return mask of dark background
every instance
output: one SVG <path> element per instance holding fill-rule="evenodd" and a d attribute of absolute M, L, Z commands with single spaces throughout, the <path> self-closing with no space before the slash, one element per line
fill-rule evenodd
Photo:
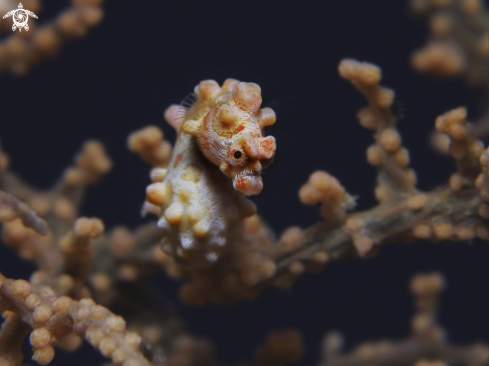
<path fill-rule="evenodd" d="M 396 90 L 398 108 L 404 116 L 399 122 L 399 127 L 417 173 L 420 189 L 430 189 L 446 182 L 454 167 L 453 160 L 439 156 L 428 147 L 427 138 L 436 116 L 459 105 L 466 105 L 472 118 L 478 115 L 475 101 L 476 93 L 467 88 L 462 80 L 441 80 L 415 73 L 409 65 L 410 53 L 424 44 L 428 34 L 425 20 L 412 15 L 405 0 L 299 1 L 158 1 L 111 1 L 104 3 L 105 20 L 84 38 L 67 44 L 56 59 L 43 62 L 23 78 L 4 75 L 0 78 L 0 135 L 3 146 L 12 158 L 12 169 L 37 187 L 47 188 L 57 179 L 87 138 L 97 138 L 104 142 L 114 162 L 114 170 L 90 191 L 81 214 L 103 218 L 108 228 L 120 223 L 135 228 L 140 222 L 139 212 L 148 180 L 148 167 L 126 149 L 126 137 L 132 131 L 149 124 L 160 125 L 172 142 L 175 135 L 161 117 L 167 105 L 180 102 L 200 80 L 215 79 L 220 83 L 228 77 L 259 83 L 263 91 L 264 105 L 276 110 L 278 121 L 268 132 L 276 137 L 278 148 L 275 162 L 264 176 L 265 189 L 254 201 L 258 203 L 259 211 L 278 233 L 290 225 L 308 226 L 320 220 L 318 208 L 300 205 L 296 192 L 314 170 L 323 169 L 339 178 L 350 193 L 359 196 L 358 209 L 365 209 L 375 204 L 373 193 L 376 171 L 365 162 L 365 150 L 372 142 L 371 133 L 358 125 L 355 115 L 367 102 L 352 86 L 338 76 L 337 65 L 343 57 L 353 57 L 381 65 L 384 75 L 383 84 Z M 304 275 L 292 291 L 271 289 L 257 299 L 225 308 L 209 305 L 202 308 L 185 307 L 177 301 L 178 284 L 162 275 L 152 280 L 175 305 L 178 312 L 194 334 L 207 337 L 216 344 L 218 358 L 228 364 L 251 358 L 254 348 L 263 341 L 268 331 L 293 327 L 303 331 L 306 343 L 306 355 L 300 364 L 310 365 L 318 362 L 322 337 L 329 330 L 344 332 L 348 348 L 365 339 L 397 339 L 410 334 L 410 318 L 413 308 L 407 284 L 412 275 L 424 271 L 439 270 L 446 275 L 448 286 L 443 297 L 441 319 L 453 342 L 489 341 L 489 265 L 489 245 L 480 241 L 400 244 L 382 248 L 379 256 L 371 260 L 351 259 L 335 264 L 319 275 Z M 7 277 L 27 278 L 32 268 L 2 246 L 0 250 L 0 268 Z M 76 357 L 63 355 L 60 350 L 52 365 L 85 365 L 88 361 L 79 354 L 88 354 L 99 363 L 101 359 L 86 344 Z M 51 19 L 68 4 L 62 1 L 46 1 L 38 15 L 41 22 Z"/>

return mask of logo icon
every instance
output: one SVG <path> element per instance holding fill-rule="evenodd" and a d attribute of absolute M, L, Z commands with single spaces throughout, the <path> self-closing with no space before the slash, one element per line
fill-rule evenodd
<path fill-rule="evenodd" d="M 13 23 L 12 30 L 15 31 L 18 27 L 19 31 L 21 31 L 23 27 L 27 32 L 29 29 L 28 23 L 27 25 L 29 15 L 37 19 L 38 17 L 37 15 L 32 12 L 28 10 L 24 9 L 22 3 L 19 3 L 18 8 L 9 12 L 3 16 L 3 19 L 13 16 Z"/>

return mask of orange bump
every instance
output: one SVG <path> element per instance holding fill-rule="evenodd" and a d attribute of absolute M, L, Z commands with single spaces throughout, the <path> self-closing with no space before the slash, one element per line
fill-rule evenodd
<path fill-rule="evenodd" d="M 260 126 L 263 127 L 269 126 L 275 124 L 276 120 L 276 115 L 274 111 L 270 108 L 264 108 L 259 111 L 258 116 Z"/>
<path fill-rule="evenodd" d="M 417 238 L 423 239 L 427 239 L 431 237 L 432 233 L 431 227 L 429 225 L 423 224 L 418 224 L 420 225 L 416 225 L 413 229 L 413 235 Z"/>
<path fill-rule="evenodd" d="M 148 202 L 157 206 L 161 206 L 166 205 L 170 202 L 172 193 L 170 188 L 167 183 L 157 182 L 159 183 L 154 183 L 149 185 L 146 190 L 146 198 Z"/>
<path fill-rule="evenodd" d="M 453 231 L 453 226 L 449 223 L 436 223 L 438 224 L 433 225 L 433 230 L 436 237 L 440 239 L 446 239 L 448 238 L 452 235 Z"/>
<path fill-rule="evenodd" d="M 45 328 L 37 328 L 32 331 L 30 335 L 30 342 L 33 347 L 38 348 L 42 348 L 46 347 L 49 343 L 51 338 L 51 335 L 49 331 Z"/>
<path fill-rule="evenodd" d="M 378 127 L 378 118 L 370 107 L 366 107 L 362 109 L 357 113 L 357 117 L 359 120 L 360 125 L 367 129 L 376 130 Z"/>
<path fill-rule="evenodd" d="M 199 83 L 198 90 L 200 94 L 204 101 L 208 102 L 211 101 L 216 98 L 219 93 L 220 93 L 221 89 L 216 81 L 212 80 L 206 80 Z"/>
<path fill-rule="evenodd" d="M 419 193 L 421 194 L 416 194 L 410 197 L 409 198 L 407 202 L 408 208 L 412 210 L 418 210 L 424 208 L 426 205 L 428 200 L 425 194 Z"/>
<path fill-rule="evenodd" d="M 401 142 L 401 138 L 398 132 L 398 131 L 393 128 L 388 128 L 382 132 L 380 138 L 380 142 L 382 146 L 386 151 L 391 152 L 391 153 L 396 151 L 400 148 Z"/>

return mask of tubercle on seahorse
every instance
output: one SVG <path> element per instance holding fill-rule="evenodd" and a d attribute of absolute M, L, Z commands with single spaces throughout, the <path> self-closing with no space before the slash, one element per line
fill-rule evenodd
<path fill-rule="evenodd" d="M 213 80 L 202 81 L 194 90 L 194 102 L 187 108 L 180 106 L 171 106 L 165 114 L 166 121 L 178 131 L 177 140 L 167 169 L 160 169 L 153 176 L 154 183 L 147 187 L 147 201 L 156 206 L 161 215 L 157 225 L 167 230 L 163 242 L 163 249 L 181 263 L 188 263 L 196 267 L 208 267 L 216 261 L 222 253 L 249 240 L 244 232 L 244 218 L 256 215 L 256 206 L 244 195 L 257 194 L 263 189 L 261 173 L 272 161 L 276 146 L 273 136 L 264 137 L 264 127 L 272 124 L 276 121 L 275 113 L 269 108 L 259 109 L 262 101 L 260 87 L 256 84 L 227 79 L 221 87 Z"/>

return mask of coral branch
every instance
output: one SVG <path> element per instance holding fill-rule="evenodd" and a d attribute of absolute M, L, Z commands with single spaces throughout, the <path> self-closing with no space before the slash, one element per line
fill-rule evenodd
<path fill-rule="evenodd" d="M 458 364 L 465 365 L 482 366 L 486 364 L 486 348 L 477 344 L 470 347 L 465 347 L 453 345 L 441 344 L 437 342 L 430 342 L 420 338 L 413 338 L 398 342 L 383 341 L 376 344 L 366 344 L 350 354 L 332 358 L 332 359 L 320 365 L 325 366 L 358 366 L 367 363 L 371 365 L 382 366 L 412 366 L 419 360 L 427 359 L 432 360 L 443 360 L 448 364 Z"/>
<path fill-rule="evenodd" d="M 348 222 L 345 226 L 332 231 L 328 230 L 325 224 L 319 224 L 304 231 L 304 238 L 299 244 L 297 249 L 276 259 L 277 270 L 285 269 L 292 263 L 299 260 L 307 260 L 312 258 L 317 251 L 326 251 L 331 258 L 338 259 L 354 252 L 355 245 L 350 232 L 359 230 L 378 244 L 390 243 L 403 238 L 408 239 L 413 229 L 421 225 L 427 225 L 429 232 L 428 238 L 432 236 L 437 239 L 454 238 L 466 240 L 457 233 L 465 227 L 483 225 L 477 212 L 478 192 L 473 189 L 455 195 L 450 189 L 443 189 L 425 195 L 425 206 L 419 210 L 411 209 L 412 199 L 408 199 L 388 206 L 378 207 L 353 215 L 360 220 L 354 222 Z M 438 222 L 447 222 L 450 226 L 449 231 L 444 232 L 436 229 Z M 361 223 L 357 228 L 358 221 Z"/>
<path fill-rule="evenodd" d="M 402 366 L 418 365 L 418 360 L 429 360 L 433 361 L 432 365 L 444 364 L 456 364 L 481 366 L 486 364 L 489 353 L 489 347 L 481 344 L 476 344 L 469 346 L 458 346 L 447 343 L 444 337 L 444 330 L 436 323 L 436 311 L 438 296 L 443 286 L 443 278 L 437 273 L 420 275 L 414 277 L 411 283 L 411 288 L 415 297 L 415 304 L 418 310 L 412 320 L 413 335 L 407 339 L 396 342 L 389 341 L 371 342 L 361 344 L 349 353 L 341 353 L 342 339 L 337 333 L 332 333 L 325 338 L 324 345 L 324 360 L 321 366 L 357 366 L 367 364 L 381 366 L 393 365 Z M 421 361 L 419 365 L 426 365 Z"/>
<path fill-rule="evenodd" d="M 105 153 L 103 145 L 99 141 L 92 140 L 86 142 L 83 146 L 81 151 L 75 158 L 75 165 L 66 169 L 62 178 L 50 191 L 42 192 L 30 187 L 21 181 L 19 177 L 8 171 L 3 174 L 3 180 L 0 185 L 5 191 L 24 201 L 28 202 L 41 217 L 45 217 L 51 229 L 57 231 L 58 226 L 71 227 L 77 215 L 77 212 L 85 191 L 88 186 L 95 183 L 105 174 L 111 169 L 112 163 Z"/>
<path fill-rule="evenodd" d="M 301 357 L 303 353 L 303 340 L 301 334 L 295 330 L 286 330 L 282 331 L 271 332 L 267 337 L 265 344 L 264 344 L 255 351 L 256 366 L 284 366 L 291 363 L 297 362 Z"/>
<path fill-rule="evenodd" d="M 37 216 L 35 212 L 26 204 L 21 202 L 13 196 L 4 192 L 0 189 L 0 222 L 10 222 L 18 218 L 21 220 L 23 225 L 31 228 L 41 235 L 46 235 L 48 230 L 46 222 Z M 9 157 L 2 151 L 0 145 L 0 188 L 2 187 L 2 179 L 9 166 Z"/>
<path fill-rule="evenodd" d="M 337 179 L 325 172 L 317 171 L 310 176 L 309 181 L 300 188 L 299 193 L 299 197 L 302 203 L 309 205 L 314 205 L 321 201 L 321 215 L 331 227 L 337 226 L 345 221 L 347 210 L 351 210 L 355 206 L 354 198 L 348 194 L 337 180 Z"/>
<path fill-rule="evenodd" d="M 409 160 L 409 153 L 401 144 L 401 137 L 395 126 L 397 122 L 390 109 L 394 100 L 394 91 L 378 85 L 381 79 L 381 70 L 377 66 L 366 63 L 361 63 L 355 60 L 346 59 L 339 64 L 339 72 L 342 77 L 350 81 L 368 100 L 369 106 L 359 111 L 358 116 L 361 126 L 376 131 L 375 136 L 376 144 L 369 147 L 367 151 L 367 159 L 370 164 L 378 167 L 378 185 L 376 191 L 376 198 L 382 202 L 389 199 L 394 195 L 404 193 L 411 194 L 415 192 L 416 177 L 414 171 L 408 168 Z"/>
<path fill-rule="evenodd" d="M 429 72 L 443 76 L 448 76 L 460 74 L 465 75 L 469 81 L 481 88 L 489 94 L 489 68 L 488 64 L 489 54 L 489 14 L 482 0 L 460 0 L 439 2 L 432 0 L 412 0 L 412 6 L 415 11 L 429 17 L 432 39 L 425 48 L 418 51 L 412 56 L 412 64 L 418 71 Z"/>
<path fill-rule="evenodd" d="M 474 186 L 475 178 L 481 169 L 478 160 L 484 148 L 482 143 L 470 137 L 470 127 L 465 120 L 466 114 L 465 109 L 460 108 L 439 117 L 436 122 L 438 130 L 449 135 L 453 140 L 450 147 L 450 152 L 457 162 L 458 171 L 450 178 L 450 188 L 441 188 L 428 193 L 419 193 L 413 188 L 414 174 L 405 167 L 409 161 L 406 149 L 400 146 L 400 137 L 393 128 L 394 120 L 388 108 L 390 101 L 382 111 L 375 107 L 375 96 L 383 93 L 393 94 L 386 92 L 381 92 L 377 85 L 380 80 L 380 70 L 372 65 L 351 60 L 344 60 L 340 65 L 340 74 L 350 80 L 361 91 L 366 94 L 371 106 L 361 110 L 358 115 L 361 123 L 364 127 L 376 129 L 377 144 L 367 149 L 367 158 L 370 163 L 379 167 L 379 185 L 376 189 L 376 195 L 381 201 L 380 205 L 370 210 L 353 214 L 348 217 L 344 226 L 331 230 L 327 224 L 320 224 L 304 231 L 300 242 L 294 250 L 289 251 L 275 259 L 277 276 L 290 270 L 290 266 L 298 261 L 311 261 L 316 253 L 327 252 L 327 258 L 335 259 L 356 251 L 362 255 L 368 254 L 374 243 L 379 244 L 393 242 L 400 239 L 411 240 L 412 237 L 438 240 L 447 239 L 470 240 L 476 235 L 484 239 L 487 238 L 486 222 L 478 214 L 477 207 L 479 203 L 478 192 Z M 383 136 L 388 130 L 388 137 Z"/>
<path fill-rule="evenodd" d="M 104 304 L 108 304 L 119 295 L 116 289 L 121 282 L 134 283 L 151 274 L 161 272 L 164 268 L 164 263 L 168 256 L 160 250 L 159 243 L 165 231 L 157 227 L 155 222 L 138 227 L 133 233 L 124 227 L 116 227 L 108 234 L 94 241 L 92 246 L 94 255 L 94 259 L 91 270 L 90 281 L 96 298 Z"/>
<path fill-rule="evenodd" d="M 212 349 L 207 342 L 191 338 L 185 331 L 173 314 L 168 314 L 162 319 L 162 305 L 155 309 L 151 298 L 134 305 L 133 292 L 142 277 L 162 270 L 167 256 L 157 246 L 164 232 L 153 223 L 141 226 L 133 232 L 121 227 L 116 228 L 107 235 L 103 235 L 104 225 L 101 220 L 83 217 L 75 220 L 81 198 L 87 185 L 97 181 L 110 167 L 110 160 L 106 157 L 100 144 L 96 142 L 88 142 L 75 160 L 76 165 L 67 169 L 62 180 L 49 192 L 40 192 L 28 186 L 4 168 L 4 186 L 22 196 L 38 209 L 54 228 L 44 238 L 25 228 L 19 220 L 10 221 L 3 226 L 3 238 L 6 243 L 17 248 L 21 255 L 36 262 L 40 269 L 31 275 L 31 284 L 20 282 L 14 286 L 37 289 L 26 298 L 31 306 L 38 306 L 44 290 L 50 296 L 68 295 L 72 299 L 88 298 L 94 295 L 97 301 L 107 305 L 124 304 L 130 308 L 128 319 L 134 329 L 139 329 L 147 338 L 141 345 L 144 352 L 157 365 L 189 359 L 192 364 L 213 365 Z M 48 348 L 45 343 L 53 334 L 51 329 L 44 326 L 36 329 L 31 335 L 31 343 L 37 348 L 35 356 L 38 362 L 46 363 L 54 356 L 53 344 L 69 351 L 74 351 L 80 346 L 82 339 L 75 333 L 61 332 Z M 115 340 L 100 341 L 100 335 L 106 336 L 106 323 L 89 321 L 86 337 L 108 355 Z M 114 356 L 119 360 L 132 353 L 128 350 L 114 350 Z M 37 312 L 49 314 L 45 306 Z M 147 318 L 150 313 L 152 318 L 149 323 Z M 101 307 L 98 312 L 107 313 Z M 121 343 L 119 338 L 115 339 L 117 344 Z M 139 288 L 140 297 L 144 292 Z M 61 297 L 66 301 L 69 297 Z M 9 308 L 15 310 L 15 305 Z"/>
<path fill-rule="evenodd" d="M 483 0 L 462 0 L 446 1 L 424 0 L 411 0 L 412 8 L 418 13 L 428 16 L 431 30 L 431 38 L 426 46 L 412 55 L 412 63 L 415 69 L 422 72 L 429 72 L 442 77 L 462 75 L 466 77 L 470 84 L 474 85 L 482 91 L 485 96 L 483 115 L 472 128 L 472 133 L 475 138 L 480 139 L 488 136 L 489 130 L 489 14 Z"/>
<path fill-rule="evenodd" d="M 42 27 L 37 28 L 33 18 L 29 18 L 29 23 L 30 31 L 21 32 L 17 32 L 3 40 L 0 44 L 0 71 L 5 72 L 11 72 L 15 74 L 24 74 L 34 65 L 46 58 L 52 57 L 58 53 L 62 45 L 72 38 L 83 37 L 88 31 L 91 28 L 98 24 L 103 18 L 103 11 L 101 7 L 102 0 L 75 0 L 70 8 L 61 13 L 58 18 L 50 22 L 45 23 Z M 39 12 L 41 5 L 40 0 L 28 0 L 23 2 L 26 9 L 35 13 Z M 0 7 L 1 15 L 17 8 L 18 3 L 11 1 L 3 1 Z M 12 23 L 4 22 L 11 33 Z"/>
<path fill-rule="evenodd" d="M 171 144 L 167 141 L 163 139 L 163 133 L 157 126 L 149 126 L 131 134 L 128 139 L 128 146 L 131 151 L 139 154 L 143 159 L 154 167 L 163 168 L 167 167 L 171 157 Z"/>
<path fill-rule="evenodd" d="M 479 174 L 481 169 L 479 159 L 484 149 L 484 144 L 480 141 L 473 139 L 470 133 L 470 126 L 466 120 L 467 113 L 465 108 L 459 108 L 448 112 L 436 119 L 435 126 L 438 132 L 447 134 L 450 138 L 449 153 L 456 160 L 457 168 L 457 172 L 450 177 L 450 187 L 455 191 L 460 190 L 464 185 L 473 187 L 475 178 Z"/>
<path fill-rule="evenodd" d="M 41 235 L 46 235 L 48 231 L 47 225 L 45 221 L 38 217 L 34 211 L 30 209 L 28 205 L 19 201 L 14 197 L 4 192 L 0 191 L 0 221 L 5 222 L 10 222 L 18 218 L 20 219 L 25 227 L 31 228 Z"/>
<path fill-rule="evenodd" d="M 0 332 L 0 365 L 5 366 L 16 366 L 21 365 L 23 358 L 21 347 L 24 340 L 29 334 L 31 330 L 30 327 L 21 321 L 21 317 L 17 314 L 13 312 L 5 310 L 2 310 L 2 306 L 0 306 L 4 320 Z M 0 299 L 0 305 L 1 303 L 1 297 Z"/>
<path fill-rule="evenodd" d="M 10 220 L 4 224 L 2 235 L 4 242 L 17 248 L 24 258 L 36 261 L 39 269 L 32 278 L 36 284 L 48 285 L 54 288 L 58 295 L 70 294 L 74 298 L 90 297 L 90 293 L 86 285 L 89 274 L 92 257 L 88 241 L 98 236 L 103 232 L 103 224 L 100 220 L 83 218 L 76 220 L 80 204 L 87 186 L 99 180 L 101 176 L 110 170 L 112 163 L 105 153 L 102 145 L 96 141 L 88 141 L 75 159 L 75 165 L 67 169 L 62 179 L 50 191 L 42 192 L 30 187 L 9 171 L 4 172 L 2 176 L 1 188 L 14 195 L 30 203 L 37 213 L 46 220 L 50 230 L 47 235 L 43 237 L 25 228 L 19 220 Z M 33 213 L 28 211 L 25 204 L 19 204 L 19 212 L 30 219 L 34 218 Z M 11 197 L 7 202 L 13 202 Z M 0 199 L 4 196 L 0 194 Z"/>
<path fill-rule="evenodd" d="M 481 174 L 478 177 L 476 181 L 476 186 L 480 192 L 481 202 L 480 202 L 478 211 L 481 216 L 486 219 L 489 219 L 489 149 L 486 149 L 482 155 L 481 154 L 480 160 L 483 170 Z"/>
<path fill-rule="evenodd" d="M 17 248 L 21 255 L 36 262 L 40 269 L 31 275 L 31 284 L 23 281 L 13 283 L 20 291 L 30 289 L 34 292 L 26 298 L 31 306 L 39 306 L 43 296 L 55 296 L 68 295 L 72 299 L 86 299 L 81 303 L 88 303 L 88 299 L 93 294 L 98 301 L 106 305 L 123 304 L 130 309 L 128 318 L 133 328 L 140 329 L 147 338 L 141 346 L 157 365 L 164 365 L 167 359 L 177 363 L 179 359 L 190 359 L 192 364 L 207 365 L 213 364 L 211 348 L 207 342 L 195 339 L 186 334 L 184 329 L 172 313 L 162 317 L 162 309 L 166 304 L 154 308 L 153 299 L 138 288 L 139 296 L 148 299 L 134 304 L 134 292 L 143 277 L 162 270 L 167 256 L 157 246 L 164 232 L 153 223 L 143 225 L 132 232 L 122 227 L 115 228 L 107 235 L 103 235 L 104 225 L 100 219 L 82 217 L 75 220 L 80 202 L 87 185 L 97 181 L 111 166 L 110 160 L 106 157 L 101 144 L 92 141 L 85 144 L 83 150 L 75 159 L 76 164 L 66 170 L 63 179 L 49 192 L 40 192 L 25 184 L 7 170 L 7 159 L 3 160 L 4 186 L 20 195 L 37 208 L 53 227 L 45 238 L 25 228 L 19 219 L 4 224 L 3 238 L 6 243 Z M 82 339 L 75 333 L 60 333 L 48 348 L 44 343 L 54 334 L 44 326 L 31 333 L 31 341 L 38 349 L 35 357 L 38 362 L 48 362 L 54 355 L 53 344 L 72 352 L 79 347 Z M 87 333 L 91 341 L 97 344 L 100 334 L 105 335 L 106 324 L 89 321 Z M 118 360 L 132 352 L 125 350 L 113 351 Z M 107 340 L 103 352 L 109 353 L 114 342 Z M 41 317 L 50 314 L 46 306 L 37 311 Z M 5 298 L 3 303 L 9 302 L 11 310 L 18 309 Z M 103 308 L 97 308 L 99 312 L 107 313 Z M 66 297 L 59 298 L 65 302 L 70 298 Z M 149 323 L 147 318 L 150 313 L 152 318 Z M 45 306 L 52 305 L 46 301 Z M 49 298 L 52 303 L 55 298 Z"/>
<path fill-rule="evenodd" d="M 0 274 L 0 304 L 4 312 L 8 310 L 17 314 L 27 324 L 33 329 L 30 336 L 30 341 L 34 351 L 33 359 L 43 366 L 50 363 L 54 356 L 53 346 L 61 339 L 73 333 L 84 338 L 105 356 L 112 358 L 113 363 L 131 366 L 152 365 L 138 349 L 142 338 L 136 333 L 127 331 L 125 321 L 105 308 L 94 303 L 92 299 L 73 300 L 66 296 L 56 297 L 53 290 L 48 287 L 31 286 L 27 281 L 22 280 L 12 281 Z"/>

